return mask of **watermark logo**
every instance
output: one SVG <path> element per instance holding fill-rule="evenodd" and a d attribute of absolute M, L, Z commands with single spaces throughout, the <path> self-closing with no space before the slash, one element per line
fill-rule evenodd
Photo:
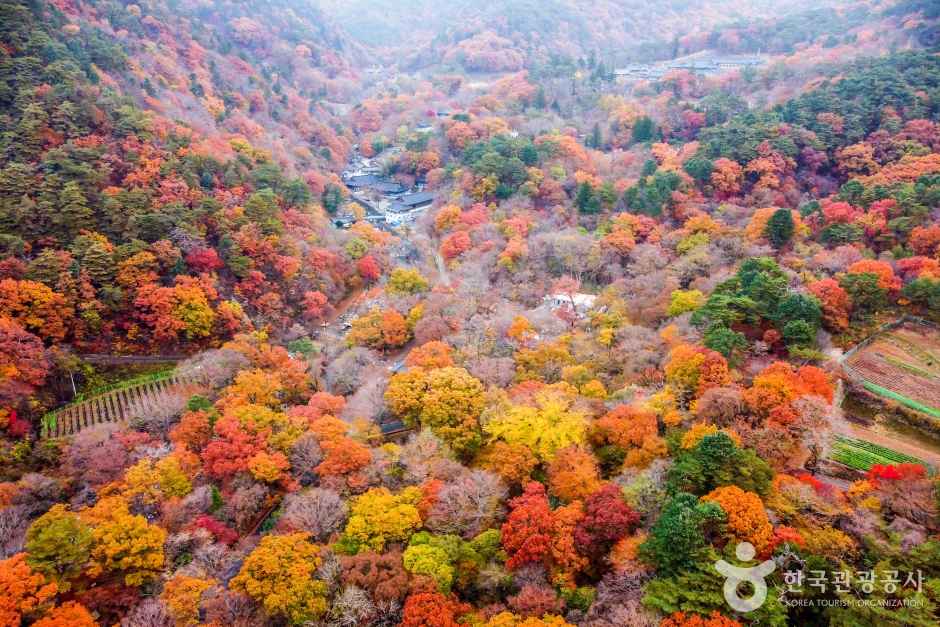
<path fill-rule="evenodd" d="M 742 613 L 748 613 L 761 607 L 765 602 L 768 590 L 764 579 L 775 570 L 777 564 L 772 560 L 767 560 L 753 567 L 743 567 L 735 566 L 722 559 L 715 562 L 715 567 L 718 572 L 726 577 L 723 592 L 726 602 L 735 610 Z M 741 542 L 736 546 L 735 555 L 739 561 L 747 562 L 753 559 L 756 553 L 754 546 L 748 542 Z M 747 581 L 753 587 L 753 591 L 749 597 L 740 597 L 739 585 Z"/>

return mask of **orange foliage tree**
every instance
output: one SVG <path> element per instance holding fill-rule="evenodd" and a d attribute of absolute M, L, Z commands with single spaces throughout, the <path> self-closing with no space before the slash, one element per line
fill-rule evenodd
<path fill-rule="evenodd" d="M 400 627 L 459 627 L 458 618 L 471 610 L 470 606 L 459 602 L 455 598 L 435 592 L 418 592 L 409 596 L 404 605 Z"/>
<path fill-rule="evenodd" d="M 366 467 L 372 460 L 372 455 L 369 448 L 347 436 L 348 425 L 328 415 L 315 421 L 311 426 L 314 433 L 318 433 L 318 442 L 324 454 L 323 460 L 316 468 L 316 472 L 323 476 L 347 476 Z M 328 420 L 340 424 L 343 431 L 339 433 L 323 431 L 318 431 L 317 427 Z"/>
<path fill-rule="evenodd" d="M 381 310 L 374 307 L 370 312 L 353 320 L 351 328 L 347 336 L 346 340 L 349 345 L 359 345 L 379 350 L 403 346 L 410 338 L 410 330 L 404 316 L 394 309 Z"/>
<path fill-rule="evenodd" d="M 227 479 L 239 472 L 247 471 L 249 462 L 258 452 L 265 449 L 268 432 L 252 433 L 245 429 L 235 416 L 224 416 L 218 420 L 214 426 L 215 437 L 206 445 L 202 452 L 203 469 L 209 476 L 220 479 Z"/>
<path fill-rule="evenodd" d="M 659 627 L 741 627 L 741 623 L 721 615 L 718 611 L 713 611 L 710 615 L 706 617 L 696 614 L 687 614 L 683 612 L 675 612 L 662 620 Z"/>
<path fill-rule="evenodd" d="M 901 279 L 895 275 L 894 271 L 890 265 L 883 261 L 868 259 L 864 259 L 851 264 L 846 271 L 849 274 L 875 274 L 878 278 L 878 286 L 890 292 L 895 292 L 901 288 Z"/>
<path fill-rule="evenodd" d="M 697 398 L 709 389 L 728 384 L 731 380 L 728 364 L 723 356 L 715 351 L 695 345 L 681 344 L 672 350 L 670 358 L 665 367 L 666 380 L 675 391 L 679 397 L 686 401 Z"/>
<path fill-rule="evenodd" d="M 444 238 L 441 244 L 440 251 L 445 260 L 450 260 L 455 258 L 466 252 L 472 248 L 472 243 L 469 234 L 465 231 L 457 231 Z"/>
<path fill-rule="evenodd" d="M 508 483 L 519 484 L 525 483 L 530 477 L 532 472 L 540 462 L 526 445 L 521 443 L 509 443 L 502 441 L 496 441 L 486 447 L 481 453 L 478 459 L 481 466 L 499 475 Z"/>
<path fill-rule="evenodd" d="M 33 624 L 33 627 L 98 627 L 99 623 L 94 618 L 87 608 L 77 602 L 71 601 L 54 608 Z"/>
<path fill-rule="evenodd" d="M 828 402 L 832 401 L 834 390 L 829 377 L 825 372 L 814 366 L 804 366 L 796 370 L 787 362 L 774 362 L 755 377 L 750 387 L 744 391 L 743 398 L 753 412 L 763 418 L 775 418 L 778 422 L 789 423 L 794 416 L 790 406 L 793 401 L 803 396 L 816 395 Z"/>
<path fill-rule="evenodd" d="M 749 542 L 760 552 L 766 548 L 773 539 L 773 528 L 768 519 L 763 503 L 757 494 L 743 490 L 737 486 L 731 485 L 717 488 L 708 494 L 703 496 L 701 500 L 718 504 L 726 513 L 728 517 L 728 530 L 734 535 L 737 540 Z"/>
<path fill-rule="evenodd" d="M 178 573 L 165 584 L 161 597 L 166 604 L 170 614 L 179 627 L 191 627 L 199 623 L 199 606 L 203 593 L 214 585 L 214 581 L 183 575 Z"/>
<path fill-rule="evenodd" d="M 927 226 L 920 226 L 916 227 L 910 232 L 909 243 L 911 247 L 918 255 L 922 255 L 928 257 L 936 257 L 940 251 L 940 224 L 935 223 Z"/>
<path fill-rule="evenodd" d="M 625 453 L 625 466 L 645 466 L 655 458 L 664 456 L 667 452 L 665 442 L 658 434 L 657 416 L 651 411 L 627 405 L 618 405 L 595 422 L 591 434 L 592 443 L 597 447 L 614 446 Z"/>
<path fill-rule="evenodd" d="M 410 351 L 405 361 L 406 366 L 429 369 L 449 367 L 454 365 L 451 355 L 451 348 L 446 343 L 439 341 L 430 341 Z"/>
<path fill-rule="evenodd" d="M 568 502 L 586 497 L 597 490 L 600 485 L 600 477 L 596 459 L 592 453 L 576 445 L 573 445 L 560 450 L 548 466 L 548 478 L 550 492 L 555 496 Z"/>
<path fill-rule="evenodd" d="M 67 302 L 64 296 L 53 291 L 44 284 L 27 280 L 16 280 L 8 278 L 0 280 L 0 316 L 4 316 L 16 322 L 25 329 L 34 333 L 44 340 L 55 340 L 60 341 L 64 339 L 73 314 L 73 309 Z"/>
<path fill-rule="evenodd" d="M 33 571 L 26 562 L 26 553 L 20 553 L 0 562 L 0 625 L 17 626 L 25 618 L 39 612 L 50 604 L 58 591 L 55 583 L 48 583 L 42 574 Z"/>
<path fill-rule="evenodd" d="M 829 329 L 839 332 L 848 328 L 851 303 L 848 293 L 833 278 L 827 278 L 807 285 L 808 290 L 819 300 L 824 322 Z"/>
<path fill-rule="evenodd" d="M 177 445 L 198 453 L 208 444 L 212 436 L 212 426 L 209 413 L 203 410 L 185 412 L 180 420 L 169 432 L 170 441 Z"/>
<path fill-rule="evenodd" d="M 720 158 L 714 161 L 711 177 L 711 183 L 718 195 L 722 197 L 728 197 L 736 195 L 740 192 L 743 179 L 743 171 L 740 165 L 734 161 L 726 158 Z"/>
<path fill-rule="evenodd" d="M 576 575 L 587 568 L 590 561 L 578 552 L 575 542 L 574 535 L 578 525 L 584 517 L 584 510 L 583 505 L 579 500 L 556 509 L 552 513 L 552 529 L 550 543 L 546 557 L 548 561 L 553 583 L 567 587 L 573 587 Z"/>

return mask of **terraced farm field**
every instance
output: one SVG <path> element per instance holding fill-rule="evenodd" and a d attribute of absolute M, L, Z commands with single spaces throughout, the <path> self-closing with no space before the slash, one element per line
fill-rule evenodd
<path fill-rule="evenodd" d="M 42 437 L 62 437 L 76 434 L 83 429 L 98 424 L 113 422 L 124 422 L 139 414 L 156 408 L 169 397 L 180 394 L 190 396 L 203 390 L 202 382 L 198 376 L 190 375 L 181 375 L 173 370 L 160 374 L 129 380 L 67 405 L 43 416 Z"/>
<path fill-rule="evenodd" d="M 864 387 L 874 394 L 894 400 L 910 408 L 940 419 L 940 331 L 909 322 L 883 333 L 848 358 L 843 365 L 846 374 L 862 383 Z"/>

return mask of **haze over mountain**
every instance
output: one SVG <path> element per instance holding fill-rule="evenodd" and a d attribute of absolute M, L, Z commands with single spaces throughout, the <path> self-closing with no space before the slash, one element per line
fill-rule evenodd
<path fill-rule="evenodd" d="M 940 4 L 932 0 L 581 1 L 149 0 L 0 0 L 0 627 L 287 627 L 680 627 L 940 625 Z M 752 608 L 737 603 L 716 563 L 748 568 L 763 562 L 769 594 Z"/>
<path fill-rule="evenodd" d="M 501 57 L 500 63 L 522 66 L 537 61 L 544 62 L 551 54 L 581 57 L 591 53 L 619 57 L 652 58 L 673 51 L 676 39 L 708 32 L 717 27 L 770 16 L 781 18 L 810 9 L 823 10 L 838 3 L 800 0 L 735 2 L 731 1 L 679 0 L 651 3 L 634 0 L 604 0 L 597 2 L 574 0 L 498 0 L 481 4 L 467 0 L 443 3 L 418 0 L 399 2 L 379 0 L 318 0 L 324 12 L 331 16 L 353 37 L 378 49 L 388 49 L 408 67 L 419 67 L 445 60 L 465 63 L 467 57 L 482 57 L 469 63 L 468 69 L 483 69 Z"/>

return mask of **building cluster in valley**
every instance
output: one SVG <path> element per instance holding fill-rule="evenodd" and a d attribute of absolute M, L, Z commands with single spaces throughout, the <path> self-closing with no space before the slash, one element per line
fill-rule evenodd
<path fill-rule="evenodd" d="M 358 151 L 354 152 L 347 167 L 342 173 L 343 182 L 350 192 L 350 201 L 360 206 L 364 211 L 366 220 L 377 227 L 391 229 L 412 223 L 431 206 L 435 198 L 433 192 L 425 191 L 423 181 L 418 180 L 412 188 L 407 188 L 399 182 L 383 174 L 382 162 L 400 149 L 392 148 L 382 155 L 372 158 L 363 157 Z M 354 212 L 348 209 L 339 213 L 333 221 L 338 228 L 347 228 L 355 222 Z"/>
<path fill-rule="evenodd" d="M 643 80 L 659 80 L 672 71 L 683 70 L 704 75 L 714 75 L 733 70 L 742 70 L 748 68 L 756 68 L 766 63 L 766 59 L 760 56 L 740 56 L 718 57 L 696 56 L 671 61 L 667 63 L 647 64 L 634 64 L 615 69 L 614 74 L 617 82 L 627 82 Z"/>

